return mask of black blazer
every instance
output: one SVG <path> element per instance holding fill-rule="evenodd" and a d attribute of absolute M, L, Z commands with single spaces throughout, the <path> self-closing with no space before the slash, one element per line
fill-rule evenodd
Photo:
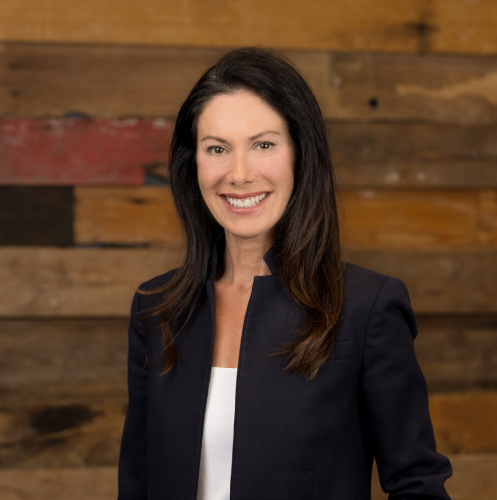
<path fill-rule="evenodd" d="M 335 347 L 329 359 L 312 382 L 282 371 L 286 362 L 266 356 L 291 336 L 290 330 L 303 325 L 302 310 L 290 297 L 279 276 L 274 247 L 263 256 L 272 274 L 268 276 L 255 276 L 243 327 L 237 377 L 230 500 L 370 500 L 372 461 L 376 458 L 381 484 L 392 500 L 421 499 L 449 499 L 443 483 L 452 473 L 449 459 L 437 453 L 428 405 L 427 386 L 415 355 L 413 340 L 418 333 L 406 286 L 402 281 L 350 264 L 345 264 L 346 298 Z M 211 271 L 195 313 L 177 339 L 181 357 L 174 369 L 162 376 L 161 334 L 157 316 L 133 325 L 133 320 L 159 296 L 134 295 L 129 332 L 128 380 L 129 404 L 122 438 L 119 466 L 119 500 L 196 500 L 204 418 L 213 355 L 215 300 L 213 279 L 225 245 L 222 233 L 214 244 Z M 141 285 L 145 290 L 167 283 L 173 274 L 172 270 Z"/>

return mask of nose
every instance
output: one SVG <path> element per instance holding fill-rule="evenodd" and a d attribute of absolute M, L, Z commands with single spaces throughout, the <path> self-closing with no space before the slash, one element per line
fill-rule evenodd
<path fill-rule="evenodd" d="M 229 176 L 228 180 L 231 184 L 235 185 L 240 186 L 247 182 L 253 182 L 255 173 L 251 167 L 249 162 L 247 156 L 239 152 L 234 155 L 233 161 L 231 162 Z"/>

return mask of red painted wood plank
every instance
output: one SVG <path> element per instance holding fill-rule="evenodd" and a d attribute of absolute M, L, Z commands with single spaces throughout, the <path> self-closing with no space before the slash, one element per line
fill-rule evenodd
<path fill-rule="evenodd" d="M 166 164 L 172 124 L 164 119 L 147 120 L 127 119 L 118 120 L 75 118 L 27 119 L 0 119 L 0 185 L 139 185 L 145 182 L 145 168 Z"/>

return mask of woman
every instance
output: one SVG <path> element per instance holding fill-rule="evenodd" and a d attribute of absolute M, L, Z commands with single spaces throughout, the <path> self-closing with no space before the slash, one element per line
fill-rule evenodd
<path fill-rule="evenodd" d="M 123 434 L 119 467 L 119 499 L 280 500 L 314 499 L 369 500 L 372 463 L 376 457 L 382 487 L 394 499 L 448 499 L 443 482 L 452 474 L 449 459 L 437 453 L 429 414 L 426 382 L 415 357 L 413 340 L 418 331 L 404 282 L 341 261 L 335 185 L 323 118 L 311 90 L 291 64 L 271 51 L 248 47 L 227 53 L 201 77 L 179 111 L 172 140 L 170 161 L 172 194 L 187 239 L 185 264 L 141 285 L 132 302 L 128 362 L 129 405 Z"/>

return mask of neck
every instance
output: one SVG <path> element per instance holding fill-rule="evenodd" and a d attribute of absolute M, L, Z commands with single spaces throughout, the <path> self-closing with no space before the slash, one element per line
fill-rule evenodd
<path fill-rule="evenodd" d="M 226 246 L 222 262 L 218 269 L 215 279 L 227 285 L 233 285 L 236 287 L 244 287 L 252 286 L 254 276 L 264 276 L 271 275 L 271 271 L 263 258 L 266 253 L 274 242 L 274 234 L 270 231 L 259 236 L 251 238 L 241 238 L 231 233 L 225 232 Z"/>

